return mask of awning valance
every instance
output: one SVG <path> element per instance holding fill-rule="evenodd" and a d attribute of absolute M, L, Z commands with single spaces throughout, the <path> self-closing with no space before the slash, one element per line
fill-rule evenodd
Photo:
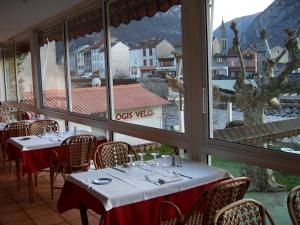
<path fill-rule="evenodd" d="M 68 36 L 69 40 L 79 38 L 77 37 L 83 36 L 97 32 L 97 33 L 101 31 L 103 27 L 103 23 L 102 10 L 100 7 L 98 7 L 84 14 L 78 16 L 68 21 L 67 20 Z"/>
<path fill-rule="evenodd" d="M 118 0 L 113 2 L 109 6 L 110 22 L 112 27 L 117 27 L 121 24 L 127 24 L 134 20 L 140 20 L 146 16 L 150 17 L 154 16 L 158 12 L 165 12 L 175 5 L 180 5 L 182 0 Z M 102 10 L 100 6 L 83 14 L 77 16 L 67 21 L 68 35 L 69 40 L 78 38 L 79 37 L 83 37 L 88 34 L 90 34 L 101 31 L 103 27 L 103 19 Z M 39 32 L 39 42 L 40 46 L 52 41 L 63 41 L 63 26 L 61 22 L 57 24 Z"/>
<path fill-rule="evenodd" d="M 111 26 L 117 27 L 121 24 L 127 24 L 134 20 L 140 20 L 146 16 L 150 17 L 154 16 L 158 12 L 165 12 L 175 5 L 180 5 L 182 0 L 119 0 L 111 3 L 109 7 L 110 15 L 110 20 Z"/>
<path fill-rule="evenodd" d="M 30 52 L 30 42 L 27 38 L 26 40 L 24 40 L 16 42 L 16 46 L 15 44 L 16 49 L 16 53 L 17 55 L 25 53 L 23 54 L 28 54 L 26 53 Z"/>

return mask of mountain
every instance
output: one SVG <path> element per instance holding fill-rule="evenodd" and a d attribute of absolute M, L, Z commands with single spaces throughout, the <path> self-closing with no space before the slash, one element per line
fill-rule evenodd
<path fill-rule="evenodd" d="M 246 31 L 248 27 L 252 22 L 260 13 L 255 13 L 257 14 L 254 14 L 246 16 L 236 18 L 230 21 L 225 23 L 225 26 L 228 38 L 228 46 L 229 48 L 232 47 L 233 33 L 230 28 L 232 21 L 235 21 L 237 24 L 239 31 L 241 35 Z M 220 29 L 221 25 L 219 27 L 214 30 L 213 35 L 215 37 L 220 37 L 221 31 Z"/>
<path fill-rule="evenodd" d="M 243 34 L 241 39 L 244 46 L 255 43 L 258 43 L 260 39 L 260 32 L 264 27 L 268 33 L 268 40 L 271 47 L 277 45 L 284 47 L 285 34 L 284 30 L 287 28 L 295 28 L 297 22 L 300 18 L 299 14 L 300 10 L 300 0 L 275 0 L 272 4 L 253 20 L 246 30 Z"/>
<path fill-rule="evenodd" d="M 129 46 L 134 45 L 145 39 L 154 38 L 162 39 L 166 39 L 174 44 L 180 42 L 181 38 L 181 6 L 174 6 L 164 13 L 159 12 L 152 17 L 145 17 L 140 21 L 131 21 L 128 25 L 122 24 L 117 28 L 112 28 L 111 31 L 112 36 L 116 37 L 124 43 L 127 43 Z"/>

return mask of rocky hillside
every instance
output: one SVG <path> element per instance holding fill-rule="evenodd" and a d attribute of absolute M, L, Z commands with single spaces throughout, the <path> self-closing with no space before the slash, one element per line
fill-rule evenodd
<path fill-rule="evenodd" d="M 239 29 L 240 34 L 242 34 L 246 31 L 248 27 L 252 22 L 259 14 L 260 13 L 255 13 L 257 14 L 254 14 L 246 16 L 236 18 L 230 21 L 225 23 L 225 27 L 227 32 L 229 48 L 230 47 L 232 46 L 233 33 L 230 28 L 232 21 L 234 21 L 236 22 Z M 220 27 L 222 26 L 219 26 L 213 33 L 214 37 L 220 37 L 220 31 L 221 33 Z"/>
<path fill-rule="evenodd" d="M 300 18 L 300 0 L 275 0 L 270 6 L 257 16 L 245 31 L 242 35 L 242 42 L 244 46 L 252 43 L 256 43 L 259 41 L 259 37 L 261 29 L 264 28 L 268 31 L 268 38 L 270 46 L 276 46 L 274 45 L 284 46 L 285 32 L 283 31 L 287 28 L 294 28 L 297 22 Z"/>

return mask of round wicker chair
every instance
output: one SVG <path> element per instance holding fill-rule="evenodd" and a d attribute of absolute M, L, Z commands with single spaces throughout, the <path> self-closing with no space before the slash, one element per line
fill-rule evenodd
<path fill-rule="evenodd" d="M 93 152 L 96 142 L 96 137 L 92 135 L 75 135 L 77 136 L 72 136 L 63 141 L 61 145 L 60 153 L 54 150 L 51 151 L 50 160 L 50 184 L 51 194 L 52 200 L 54 197 L 54 187 L 54 183 L 57 176 L 60 173 L 65 180 L 66 175 L 74 172 L 85 171 L 89 169 L 91 157 L 91 153 Z"/>
<path fill-rule="evenodd" d="M 219 210 L 215 218 L 215 225 L 246 225 L 244 224 L 266 225 L 266 219 L 267 217 L 271 225 L 275 225 L 275 224 L 270 214 L 264 206 L 260 203 L 259 202 L 252 199 L 244 199 L 230 204 Z"/>
<path fill-rule="evenodd" d="M 287 200 L 287 204 L 290 217 L 292 221 L 293 225 L 300 225 L 300 185 L 292 189 L 289 194 Z"/>
<path fill-rule="evenodd" d="M 30 124 L 29 129 L 31 135 L 40 135 L 45 133 L 46 132 L 51 132 L 49 131 L 55 132 L 59 130 L 59 126 L 57 121 L 53 120 L 37 120 Z"/>
<path fill-rule="evenodd" d="M 96 169 L 99 169 L 109 167 L 114 167 L 118 165 L 123 165 L 123 164 L 128 162 L 128 154 L 132 154 L 134 155 L 134 159 L 137 160 L 137 156 L 135 151 L 131 145 L 125 142 L 120 141 L 116 141 L 114 142 L 107 142 L 100 145 L 97 148 L 93 155 L 93 159 L 95 164 Z"/>

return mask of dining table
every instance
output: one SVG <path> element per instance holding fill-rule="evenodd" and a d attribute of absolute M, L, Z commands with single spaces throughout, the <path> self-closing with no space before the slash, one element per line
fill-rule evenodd
<path fill-rule="evenodd" d="M 182 160 L 182 167 L 168 166 L 162 166 L 164 162 L 159 159 L 157 166 L 149 161 L 144 164 L 137 162 L 135 166 L 106 168 L 102 169 L 79 173 L 69 175 L 65 182 L 57 204 L 58 212 L 63 213 L 72 209 L 80 209 L 82 224 L 88 225 L 87 208 L 101 215 L 103 225 L 139 225 L 137 224 L 150 225 L 157 224 L 159 212 L 159 206 L 162 201 L 170 201 L 176 204 L 184 215 L 190 210 L 193 203 L 205 189 L 218 182 L 232 177 L 227 171 L 210 166 L 206 164 L 189 160 Z M 174 216 L 172 210 L 167 210 L 164 216 L 168 219 Z"/>
<path fill-rule="evenodd" d="M 16 166 L 17 188 L 20 190 L 21 176 L 27 174 L 28 181 L 28 185 L 29 197 L 30 202 L 34 202 L 33 193 L 33 174 L 49 167 L 50 163 L 50 155 L 52 150 L 55 150 L 58 154 L 62 154 L 63 149 L 60 147 L 63 141 L 71 136 L 76 135 L 84 135 L 89 134 L 94 135 L 94 133 L 89 131 L 83 130 L 77 130 L 76 132 L 72 131 L 64 132 L 53 133 L 49 133 L 42 135 L 38 135 L 15 137 L 9 138 L 6 143 L 6 153 L 9 161 L 16 161 Z M 107 140 L 105 136 L 97 136 L 97 145 L 106 142 Z M 20 161 L 22 162 L 20 167 Z"/>

